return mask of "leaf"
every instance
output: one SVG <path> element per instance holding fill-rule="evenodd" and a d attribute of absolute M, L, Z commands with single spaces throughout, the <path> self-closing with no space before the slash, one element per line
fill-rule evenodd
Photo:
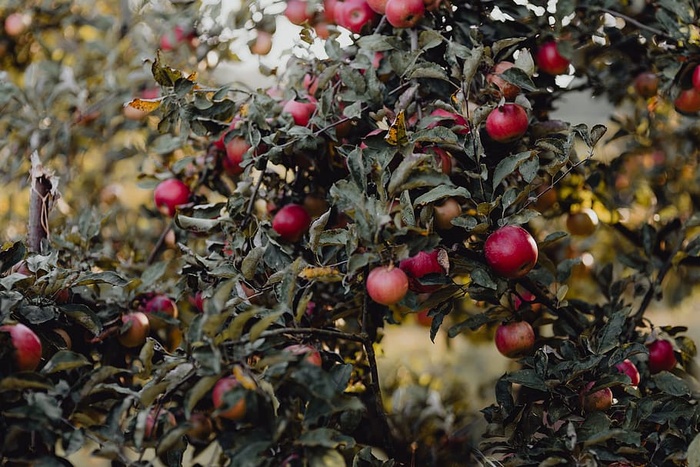
<path fill-rule="evenodd" d="M 104 283 L 117 287 L 124 287 L 130 282 L 114 271 L 103 271 L 105 272 L 89 273 L 82 275 L 74 285 L 79 286 L 92 285 Z"/>
<path fill-rule="evenodd" d="M 0 254 L 0 274 L 4 274 L 8 270 L 23 259 L 26 252 L 26 248 L 23 243 L 18 241 L 10 245 L 3 245 Z"/>
<path fill-rule="evenodd" d="M 96 336 L 100 334 L 102 330 L 102 324 L 99 318 L 91 309 L 84 305 L 80 304 L 68 304 L 64 305 L 61 305 L 59 309 L 64 314 L 72 321 L 78 324 Z"/>
<path fill-rule="evenodd" d="M 508 176 L 515 172 L 519 165 L 534 155 L 531 151 L 527 151 L 511 155 L 505 158 L 498 163 L 494 171 L 492 183 L 494 189 Z"/>
<path fill-rule="evenodd" d="M 341 448 L 345 449 L 354 447 L 355 443 L 355 439 L 330 428 L 318 428 L 303 433 L 297 440 L 297 443 L 303 446 L 312 447 L 324 447 L 334 449 Z"/>
<path fill-rule="evenodd" d="M 19 308 L 18 313 L 24 317 L 30 324 L 41 324 L 53 320 L 56 316 L 56 309 L 52 306 L 46 306 L 26 305 Z"/>
<path fill-rule="evenodd" d="M 504 379 L 509 382 L 523 385 L 523 386 L 538 390 L 545 391 L 548 389 L 543 379 L 532 369 L 523 369 L 508 374 L 504 376 Z"/>
<path fill-rule="evenodd" d="M 393 172 L 389 183 L 387 189 L 390 196 L 395 196 L 401 188 L 418 169 L 418 167 L 427 161 L 430 160 L 431 156 L 427 154 L 413 154 L 404 158 L 399 165 Z"/>
<path fill-rule="evenodd" d="M 620 338 L 627 318 L 627 314 L 624 310 L 616 311 L 611 318 L 599 333 L 597 341 L 596 353 L 601 354 L 607 353 L 620 345 Z"/>
<path fill-rule="evenodd" d="M 163 98 L 151 99 L 147 99 L 135 98 L 125 104 L 125 107 L 131 107 L 137 110 L 148 113 L 152 112 L 160 107 Z"/>
<path fill-rule="evenodd" d="M 516 67 L 511 68 L 506 70 L 499 75 L 506 81 L 517 86 L 522 89 L 528 91 L 536 91 L 537 87 L 530 77 L 528 76 L 526 72 Z"/>
<path fill-rule="evenodd" d="M 178 79 L 182 78 L 183 74 L 178 70 L 172 68 L 161 64 L 160 57 L 160 50 L 158 50 L 154 61 L 151 67 L 152 74 L 157 83 L 165 87 L 172 87 Z"/>
<path fill-rule="evenodd" d="M 658 388 L 665 393 L 674 396 L 681 397 L 690 395 L 691 391 L 689 385 L 684 380 L 667 371 L 663 371 L 653 376 L 653 379 Z"/>
<path fill-rule="evenodd" d="M 323 450 L 315 450 L 310 453 L 308 463 L 309 461 L 309 467 L 346 467 L 345 459 L 343 457 L 339 452 L 331 449 L 325 449 Z"/>
<path fill-rule="evenodd" d="M 310 249 L 313 251 L 317 251 L 321 237 L 327 224 L 331 214 L 331 210 L 329 209 L 315 220 L 314 220 L 309 229 L 309 240 L 308 244 Z"/>
<path fill-rule="evenodd" d="M 700 467 L 700 435 L 696 435 L 691 443 L 689 444 L 687 452 L 687 457 L 688 467 Z"/>
<path fill-rule="evenodd" d="M 30 372 L 21 372 L 16 374 L 4 377 L 0 379 L 0 393 L 6 391 L 40 390 L 48 390 L 52 388 L 52 382 L 41 374 Z"/>
<path fill-rule="evenodd" d="M 191 414 L 201 399 L 208 395 L 213 387 L 220 378 L 217 374 L 213 376 L 204 376 L 198 379 L 192 388 L 187 392 L 183 406 L 185 410 L 185 416 L 188 420 Z"/>
<path fill-rule="evenodd" d="M 84 355 L 68 350 L 60 350 L 51 357 L 51 358 L 44 366 L 41 370 L 41 373 L 46 374 L 51 374 L 91 365 L 91 364 Z"/>
<path fill-rule="evenodd" d="M 257 340 L 263 332 L 273 324 L 278 318 L 284 314 L 284 311 L 276 311 L 278 312 L 273 312 L 262 318 L 256 323 L 251 327 L 250 334 L 250 340 L 253 341 Z"/>
<path fill-rule="evenodd" d="M 480 45 L 469 50 L 469 56 L 465 58 L 462 70 L 462 80 L 466 82 L 469 85 L 473 79 L 478 69 L 482 59 L 484 52 L 484 47 Z"/>
<path fill-rule="evenodd" d="M 178 214 L 175 219 L 177 225 L 182 229 L 197 233 L 207 233 L 212 231 L 218 227 L 221 223 L 221 219 L 212 219 L 192 217 Z"/>
<path fill-rule="evenodd" d="M 461 197 L 467 199 L 471 199 L 471 193 L 464 187 L 458 187 L 447 184 L 442 184 L 432 189 L 426 193 L 418 197 L 413 204 L 417 206 L 432 203 L 438 200 L 451 197 Z"/>
<path fill-rule="evenodd" d="M 408 142 L 405 118 L 405 111 L 401 110 L 390 127 L 385 137 L 385 141 L 392 146 L 405 146 Z"/>
<path fill-rule="evenodd" d="M 241 266 L 241 272 L 244 278 L 248 280 L 252 280 L 263 257 L 267 247 L 262 246 L 258 246 L 250 250 L 243 260 Z"/>

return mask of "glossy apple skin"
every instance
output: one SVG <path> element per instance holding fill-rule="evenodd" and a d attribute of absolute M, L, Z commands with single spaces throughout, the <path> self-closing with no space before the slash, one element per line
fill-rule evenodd
<path fill-rule="evenodd" d="M 495 65 L 491 73 L 487 75 L 487 81 L 496 86 L 507 100 L 513 100 L 521 91 L 519 87 L 503 79 L 500 75 L 507 70 L 514 67 L 514 63 L 507 61 L 501 61 Z"/>
<path fill-rule="evenodd" d="M 376 302 L 383 305 L 392 305 L 397 303 L 402 300 L 409 290 L 409 281 L 407 275 L 402 269 L 390 266 L 380 266 L 372 269 L 368 275 L 366 282 L 366 288 L 370 298 Z"/>
<path fill-rule="evenodd" d="M 161 182 L 157 185 L 154 191 L 154 201 L 159 210 L 164 214 L 172 217 L 175 214 L 177 207 L 188 203 L 191 195 L 191 191 L 185 183 L 178 179 L 169 179 Z"/>
<path fill-rule="evenodd" d="M 673 350 L 673 346 L 669 341 L 660 339 L 652 342 L 646 346 L 649 352 L 649 370 L 653 375 L 662 371 L 669 371 L 675 368 L 677 361 Z"/>
<path fill-rule="evenodd" d="M 674 106 L 675 110 L 682 114 L 696 114 L 700 109 L 700 91 L 693 87 L 688 89 L 682 90 L 674 101 Z"/>
<path fill-rule="evenodd" d="M 241 164 L 243 162 L 245 153 L 251 148 L 251 145 L 242 137 L 237 136 L 230 139 L 225 145 L 226 158 L 223 159 L 222 165 L 226 173 L 231 176 L 239 175 L 245 171 Z"/>
<path fill-rule="evenodd" d="M 292 100 L 288 100 L 283 107 L 282 112 L 291 115 L 296 125 L 303 126 L 307 126 L 312 115 L 316 109 L 316 104 L 312 102 L 303 102 Z"/>
<path fill-rule="evenodd" d="M 659 82 L 659 77 L 654 73 L 649 71 L 645 71 L 636 76 L 634 83 L 634 88 L 637 93 L 641 96 L 645 98 L 649 98 L 657 95 Z"/>
<path fill-rule="evenodd" d="M 388 0 L 367 0 L 367 3 L 370 7 L 374 11 L 379 14 L 385 14 L 386 9 L 386 5 Z"/>
<path fill-rule="evenodd" d="M 529 125 L 529 121 L 527 113 L 523 107 L 517 104 L 511 103 L 507 103 L 496 108 L 490 112 L 486 120 L 486 132 L 492 140 L 502 143 L 507 143 L 512 142 L 522 137 L 527 131 Z"/>
<path fill-rule="evenodd" d="M 212 399 L 215 410 L 225 406 L 225 394 L 239 386 L 240 384 L 235 376 L 229 376 L 219 380 L 215 385 L 212 391 Z M 243 419 L 246 413 L 246 403 L 244 398 L 241 398 L 229 409 L 219 414 L 219 417 L 235 421 Z"/>
<path fill-rule="evenodd" d="M 284 206 L 275 214 L 272 223 L 272 227 L 280 236 L 282 240 L 293 243 L 299 241 L 308 230 L 311 223 L 311 218 L 307 211 L 300 205 L 292 203 Z"/>
<path fill-rule="evenodd" d="M 493 232 L 487 239 L 484 245 L 484 251 L 486 262 L 496 274 L 508 279 L 520 278 L 526 275 L 536 264 L 538 257 L 538 248 L 536 242 L 529 232 L 520 226 L 508 225 Z"/>
<path fill-rule="evenodd" d="M 495 344 L 498 351 L 503 355 L 509 358 L 517 358 L 526 354 L 533 348 L 535 341 L 535 335 L 532 327 L 527 321 L 516 321 L 499 325 L 495 334 Z"/>
<path fill-rule="evenodd" d="M 42 345 L 41 341 L 35 333 L 28 327 L 21 323 L 0 326 L 0 332 L 5 332 L 9 333 L 14 349 L 14 360 L 16 368 L 20 371 L 33 371 L 38 367 L 41 360 L 42 352 Z"/>
<path fill-rule="evenodd" d="M 581 400 L 583 409 L 587 412 L 600 411 L 606 411 L 613 405 L 613 395 L 610 388 L 603 388 L 593 392 L 589 391 L 595 384 L 595 382 L 589 382 L 581 393 Z"/>
<path fill-rule="evenodd" d="M 331 24 L 337 24 L 336 12 L 338 4 L 338 0 L 323 0 L 323 6 L 324 16 L 326 21 Z"/>
<path fill-rule="evenodd" d="M 296 25 L 301 25 L 310 20 L 314 17 L 308 10 L 308 6 L 306 0 L 287 0 L 287 5 L 284 13 L 287 18 L 291 22 Z"/>
<path fill-rule="evenodd" d="M 425 15 L 425 6 L 423 0 L 387 0 L 385 7 L 385 13 L 387 21 L 395 28 L 411 28 L 417 25 Z"/>
<path fill-rule="evenodd" d="M 537 51 L 535 59 L 538 69 L 542 72 L 554 76 L 562 74 L 568 71 L 570 61 L 559 53 L 557 45 L 555 41 L 550 41 L 541 45 Z"/>
<path fill-rule="evenodd" d="M 430 252 L 421 251 L 416 255 L 403 260 L 399 263 L 399 268 L 405 272 L 409 279 L 409 289 L 417 293 L 424 293 L 433 292 L 439 289 L 441 285 L 427 285 L 421 284 L 420 279 L 429 274 L 440 274 L 444 275 L 445 271 L 438 261 L 439 250 L 434 250 Z"/>
<path fill-rule="evenodd" d="M 371 25 L 375 24 L 379 16 L 369 5 L 366 0 L 348 0 L 338 3 L 335 9 L 335 17 L 337 24 L 356 34 L 360 33 L 365 25 Z"/>
<path fill-rule="evenodd" d="M 124 347 L 131 348 L 142 346 L 146 341 L 146 339 L 150 331 L 150 325 L 149 320 L 145 313 L 138 312 L 122 315 L 122 324 L 131 323 L 131 326 L 123 333 L 119 334 L 118 339 L 119 341 Z"/>
<path fill-rule="evenodd" d="M 289 346 L 284 349 L 290 353 L 297 356 L 303 356 L 305 361 L 310 364 L 318 367 L 322 367 L 322 357 L 319 351 L 315 348 L 309 345 L 299 344 L 294 344 Z"/>
<path fill-rule="evenodd" d="M 634 363 L 630 359 L 625 359 L 625 360 L 615 365 L 620 373 L 626 374 L 631 380 L 630 384 L 633 386 L 638 386 L 641 380 L 639 371 Z"/>

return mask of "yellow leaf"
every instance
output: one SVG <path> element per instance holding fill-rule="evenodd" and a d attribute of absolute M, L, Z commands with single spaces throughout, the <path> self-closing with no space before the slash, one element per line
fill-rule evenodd
<path fill-rule="evenodd" d="M 162 99 L 143 99 L 135 98 L 125 105 L 141 111 L 146 112 L 151 112 L 155 110 L 160 106 Z"/>
<path fill-rule="evenodd" d="M 406 128 L 405 115 L 405 111 L 401 110 L 389 129 L 385 139 L 389 144 L 396 146 L 402 146 L 408 144 L 408 138 Z"/>
<path fill-rule="evenodd" d="M 339 270 L 334 267 L 319 267 L 307 266 L 299 272 L 298 276 L 303 279 L 310 280 L 318 280 L 324 282 L 334 282 L 341 281 L 342 277 Z"/>

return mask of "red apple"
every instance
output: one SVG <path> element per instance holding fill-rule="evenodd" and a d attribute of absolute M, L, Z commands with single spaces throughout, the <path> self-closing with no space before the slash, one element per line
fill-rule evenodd
<path fill-rule="evenodd" d="M 641 96 L 645 98 L 649 98 L 654 96 L 658 93 L 659 78 L 656 74 L 650 71 L 645 71 L 636 76 L 634 83 L 634 88 L 637 93 Z"/>
<path fill-rule="evenodd" d="M 501 61 L 495 65 L 491 72 L 487 76 L 487 81 L 496 86 L 507 100 L 513 100 L 521 91 L 519 87 L 503 79 L 500 75 L 507 70 L 514 67 L 514 63 L 507 61 Z"/>
<path fill-rule="evenodd" d="M 156 187 L 154 191 L 154 201 L 160 212 L 171 217 L 175 214 L 177 207 L 181 206 L 188 203 L 191 195 L 191 191 L 185 183 L 178 179 L 173 178 L 160 182 Z"/>
<path fill-rule="evenodd" d="M 226 157 L 223 159 L 222 164 L 225 171 L 228 175 L 233 176 L 238 175 L 244 172 L 244 167 L 241 166 L 244 156 L 251 146 L 243 137 L 237 136 L 230 139 L 225 145 Z"/>
<path fill-rule="evenodd" d="M 5 332 L 10 334 L 10 338 L 14 349 L 14 361 L 16 368 L 20 371 L 33 371 L 38 367 L 41 360 L 42 352 L 42 343 L 36 334 L 28 327 L 21 323 L 0 326 L 0 332 Z"/>
<path fill-rule="evenodd" d="M 293 100 L 288 100 L 283 107 L 282 113 L 291 115 L 296 125 L 303 126 L 307 126 L 311 117 L 316 109 L 316 103 L 312 102 L 304 102 Z"/>
<path fill-rule="evenodd" d="M 322 357 L 319 351 L 315 348 L 309 345 L 299 344 L 295 344 L 286 347 L 285 350 L 290 353 L 296 356 L 303 356 L 305 361 L 310 364 L 315 366 L 322 367 Z"/>
<path fill-rule="evenodd" d="M 370 7 L 374 11 L 379 14 L 385 14 L 387 0 L 367 0 L 367 3 Z"/>
<path fill-rule="evenodd" d="M 187 31 L 182 25 L 176 25 L 172 31 L 161 36 L 160 41 L 160 48 L 164 51 L 172 51 L 180 44 L 184 42 L 191 42 L 195 36 L 193 31 Z"/>
<path fill-rule="evenodd" d="M 674 101 L 674 106 L 675 110 L 682 114 L 694 114 L 700 111 L 700 91 L 693 87 L 693 88 L 686 89 L 681 91 Z"/>
<path fill-rule="evenodd" d="M 692 80 L 693 88 L 699 91 L 700 91 L 700 65 L 696 65 L 693 71 L 692 78 Z"/>
<path fill-rule="evenodd" d="M 538 245 L 528 231 L 519 226 L 507 225 L 490 234 L 484 245 L 484 251 L 486 262 L 496 274 L 509 279 L 524 277 L 535 265 L 538 258 Z"/>
<path fill-rule="evenodd" d="M 416 255 L 400 261 L 399 267 L 405 272 L 409 279 L 409 289 L 418 293 L 424 293 L 433 292 L 439 289 L 441 285 L 427 285 L 421 284 L 420 279 L 429 274 L 438 274 L 445 275 L 446 271 L 438 260 L 439 250 L 435 249 L 429 253 L 422 251 Z"/>
<path fill-rule="evenodd" d="M 166 409 L 159 409 L 154 408 L 147 414 L 146 423 L 144 429 L 144 439 L 148 440 L 153 439 L 164 433 L 170 428 L 177 426 L 177 422 L 173 413 Z"/>
<path fill-rule="evenodd" d="M 337 24 L 338 21 L 336 17 L 336 13 L 339 1 L 337 0 L 323 0 L 323 6 L 324 16 L 327 21 L 332 24 Z"/>
<path fill-rule="evenodd" d="M 235 376 L 229 376 L 221 379 L 216 383 L 212 391 L 212 399 L 215 410 L 225 407 L 225 395 L 240 385 Z M 246 413 L 246 403 L 245 398 L 240 398 L 234 405 L 223 412 L 219 413 L 219 417 L 237 421 L 243 419 Z"/>
<path fill-rule="evenodd" d="M 189 297 L 188 300 L 194 309 L 195 311 L 200 312 L 200 313 L 204 311 L 204 301 L 203 294 L 201 291 L 197 291 L 194 295 Z"/>
<path fill-rule="evenodd" d="M 422 151 L 425 153 L 431 153 L 435 155 L 440 170 L 443 174 L 448 175 L 452 174 L 453 159 L 449 152 L 448 152 L 442 148 L 435 146 L 429 146 Z"/>
<path fill-rule="evenodd" d="M 626 358 L 625 360 L 615 365 L 620 373 L 626 374 L 631 380 L 630 384 L 633 386 L 638 386 L 640 382 L 640 374 L 637 368 L 633 362 Z"/>
<path fill-rule="evenodd" d="M 282 240 L 293 243 L 299 241 L 308 230 L 311 223 L 311 218 L 307 211 L 300 205 L 292 203 L 284 206 L 275 214 L 272 223 L 272 228 L 278 233 Z"/>
<path fill-rule="evenodd" d="M 412 28 L 421 21 L 425 14 L 425 6 L 423 0 L 386 0 L 385 13 L 387 21 L 395 28 Z"/>
<path fill-rule="evenodd" d="M 535 334 L 531 325 L 525 321 L 513 321 L 515 322 L 506 323 L 499 325 L 495 334 L 495 344 L 499 352 L 503 355 L 509 358 L 515 358 L 520 357 L 530 352 L 534 345 L 535 341 Z"/>
<path fill-rule="evenodd" d="M 309 10 L 309 6 L 306 0 L 287 0 L 287 5 L 284 13 L 289 21 L 296 25 L 301 25 L 312 20 L 314 15 L 312 11 Z"/>
<path fill-rule="evenodd" d="M 504 143 L 512 142 L 522 137 L 527 131 L 529 124 L 528 115 L 523 107 L 514 103 L 506 103 L 492 110 L 487 117 L 485 129 L 490 138 L 497 142 Z"/>
<path fill-rule="evenodd" d="M 30 25 L 32 20 L 30 16 L 26 14 L 18 12 L 10 13 L 5 19 L 4 24 L 4 29 L 6 34 L 11 37 L 18 36 L 22 34 L 27 31 Z"/>
<path fill-rule="evenodd" d="M 214 427 L 210 417 L 206 414 L 201 412 L 195 412 L 190 415 L 189 421 L 190 427 L 187 432 L 187 437 L 190 442 L 201 444 L 207 443 L 211 437 Z"/>
<path fill-rule="evenodd" d="M 524 306 L 530 303 L 531 311 L 539 311 L 541 303 L 532 303 L 536 300 L 536 296 L 527 290 L 524 290 L 518 294 L 520 295 L 514 294 L 512 295 L 513 301 L 513 306 L 515 310 L 520 310 Z"/>
<path fill-rule="evenodd" d="M 613 405 L 613 395 L 610 388 L 603 388 L 591 393 L 590 390 L 595 384 L 595 382 L 589 382 L 580 394 L 582 406 L 586 412 L 599 411 L 606 411 Z"/>
<path fill-rule="evenodd" d="M 373 25 L 378 18 L 377 14 L 368 4 L 366 0 L 346 0 L 343 2 L 339 2 L 336 7 L 335 12 L 335 17 L 337 24 L 343 27 L 354 33 L 359 34 L 366 25 Z"/>
<path fill-rule="evenodd" d="M 371 270 L 367 277 L 366 284 L 366 288 L 370 298 L 376 302 L 383 305 L 392 305 L 397 303 L 402 300 L 407 293 L 409 288 L 409 281 L 407 275 L 402 269 L 391 266 L 379 266 Z"/>
<path fill-rule="evenodd" d="M 673 346 L 669 341 L 660 339 L 647 344 L 647 348 L 649 352 L 649 369 L 652 374 L 658 373 L 662 371 L 669 371 L 675 368 L 677 361 L 674 353 Z"/>
<path fill-rule="evenodd" d="M 537 51 L 535 60 L 540 71 L 550 75 L 559 75 L 568 71 L 570 63 L 570 61 L 559 53 L 556 41 L 550 41 L 541 45 Z"/>
<path fill-rule="evenodd" d="M 434 205 L 434 222 L 437 229 L 444 230 L 448 230 L 453 227 L 452 220 L 460 216 L 462 212 L 461 206 L 457 200 L 453 198 L 447 198 L 442 204 Z"/>
<path fill-rule="evenodd" d="M 457 113 L 450 112 L 441 108 L 437 108 L 430 113 L 430 117 L 437 119 L 426 126 L 427 129 L 432 129 L 438 126 L 450 127 L 455 133 L 463 135 L 470 133 L 470 127 L 468 122 L 465 117 Z"/>
<path fill-rule="evenodd" d="M 162 317 L 172 318 L 174 319 L 178 317 L 178 310 L 177 305 L 174 300 L 163 294 L 157 294 L 147 301 L 145 307 L 145 311 L 153 328 L 156 329 L 164 327 L 165 323 L 162 319 Z"/>
<path fill-rule="evenodd" d="M 141 312 L 135 312 L 122 315 L 122 322 L 125 328 L 129 322 L 128 328 L 122 329 L 118 337 L 119 342 L 124 346 L 130 348 L 142 346 L 146 341 L 146 339 L 150 331 L 150 324 L 147 316 Z"/>
<path fill-rule="evenodd" d="M 271 50 L 273 43 L 273 37 L 271 33 L 262 30 L 258 30 L 255 39 L 249 43 L 249 48 L 252 53 L 256 55 L 267 55 Z"/>

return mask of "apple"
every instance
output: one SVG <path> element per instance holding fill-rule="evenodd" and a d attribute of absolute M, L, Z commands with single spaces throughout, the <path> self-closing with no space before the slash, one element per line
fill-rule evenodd
<path fill-rule="evenodd" d="M 423 293 L 434 292 L 440 288 L 440 284 L 427 285 L 421 284 L 420 279 L 429 274 L 438 274 L 445 275 L 446 271 L 438 260 L 439 250 L 437 249 L 428 253 L 423 251 L 414 256 L 402 260 L 399 264 L 399 268 L 405 272 L 409 280 L 409 289 L 418 293 Z"/>
<path fill-rule="evenodd" d="M 282 113 L 291 115 L 296 125 L 303 126 L 307 126 L 311 117 L 316 109 L 316 102 L 304 102 L 293 100 L 289 100 L 283 105 Z"/>
<path fill-rule="evenodd" d="M 176 25 L 172 31 L 161 36 L 159 45 L 161 50 L 166 51 L 173 51 L 180 43 L 187 42 L 191 43 L 195 36 L 193 31 L 187 31 L 182 25 Z"/>
<path fill-rule="evenodd" d="M 332 24 L 337 24 L 338 21 L 336 17 L 336 13 L 339 1 L 340 0 L 323 0 L 323 8 L 325 20 Z"/>
<path fill-rule="evenodd" d="M 303 201 L 303 206 L 307 213 L 313 218 L 317 218 L 327 212 L 330 207 L 329 203 L 323 196 L 315 194 L 307 194 Z"/>
<path fill-rule="evenodd" d="M 221 379 L 215 384 L 212 393 L 212 399 L 215 410 L 221 409 L 226 406 L 225 395 L 239 386 L 240 383 L 235 376 L 229 376 Z M 241 397 L 233 406 L 222 412 L 217 416 L 236 421 L 243 419 L 246 413 L 246 403 L 245 398 Z"/>
<path fill-rule="evenodd" d="M 148 318 L 144 312 L 134 312 L 129 314 L 125 314 L 121 316 L 123 326 L 118 337 L 119 342 L 124 346 L 130 348 L 142 346 L 146 341 L 146 339 L 150 331 L 150 323 Z"/>
<path fill-rule="evenodd" d="M 32 329 L 21 323 L 0 326 L 0 332 L 5 332 L 10 334 L 10 338 L 14 349 L 14 361 L 16 368 L 20 371 L 33 371 L 38 367 L 41 360 L 42 352 L 42 345 L 41 341 Z"/>
<path fill-rule="evenodd" d="M 654 73 L 650 71 L 644 71 L 635 77 L 633 85 L 636 92 L 641 96 L 645 98 L 649 98 L 657 95 L 659 82 L 659 77 Z"/>
<path fill-rule="evenodd" d="M 303 0 L 287 0 L 287 5 L 284 14 L 290 22 L 296 25 L 302 25 L 306 22 L 310 22 L 313 18 L 314 14 L 309 10 L 307 1 Z"/>
<path fill-rule="evenodd" d="M 551 75 L 559 75 L 568 71 L 570 63 L 570 61 L 559 53 L 556 41 L 548 41 L 541 45 L 537 51 L 535 59 L 538 69 L 544 73 Z"/>
<path fill-rule="evenodd" d="M 386 9 L 386 5 L 388 0 L 367 0 L 367 3 L 370 7 L 373 10 L 377 13 L 382 15 L 385 14 Z"/>
<path fill-rule="evenodd" d="M 153 329 L 157 330 L 165 328 L 167 323 L 163 319 L 163 317 L 173 318 L 174 319 L 178 317 L 178 311 L 177 304 L 165 294 L 157 294 L 147 301 L 144 308 L 146 314 Z"/>
<path fill-rule="evenodd" d="M 462 214 L 462 208 L 455 198 L 447 198 L 442 204 L 434 205 L 434 221 L 437 228 L 441 230 L 448 230 L 453 227 L 452 220 L 458 217 Z"/>
<path fill-rule="evenodd" d="M 300 204 L 291 203 L 282 207 L 275 215 L 272 221 L 272 228 L 278 233 L 282 240 L 293 243 L 299 241 L 308 230 L 311 223 L 311 218 L 307 211 Z"/>
<path fill-rule="evenodd" d="M 335 17 L 337 24 L 358 35 L 366 25 L 372 25 L 378 20 L 378 15 L 369 5 L 366 0 L 345 0 L 344 2 L 340 2 L 336 5 L 335 12 Z"/>
<path fill-rule="evenodd" d="M 194 309 L 196 311 L 200 313 L 204 311 L 204 300 L 203 295 L 201 291 L 197 291 L 194 295 L 189 297 L 188 300 Z"/>
<path fill-rule="evenodd" d="M 366 279 L 366 288 L 370 298 L 376 302 L 383 305 L 392 305 L 397 303 L 402 300 L 407 293 L 409 288 L 409 282 L 408 277 L 402 269 L 391 266 L 378 266 L 371 270 Z"/>
<path fill-rule="evenodd" d="M 319 351 L 315 348 L 309 345 L 299 344 L 293 344 L 285 348 L 285 352 L 286 351 L 296 356 L 303 356 L 305 361 L 310 364 L 318 367 L 322 367 L 322 357 Z"/>
<path fill-rule="evenodd" d="M 425 327 L 431 327 L 432 325 L 433 317 L 429 316 L 430 309 L 425 309 L 420 311 L 415 314 L 415 320 L 418 325 Z"/>
<path fill-rule="evenodd" d="M 527 131 L 529 125 L 529 121 L 527 113 L 523 107 L 518 104 L 512 103 L 505 103 L 491 111 L 487 117 L 485 128 L 487 133 L 491 139 L 497 142 L 504 143 L 512 142 L 522 137 Z"/>
<path fill-rule="evenodd" d="M 13 37 L 18 36 L 26 32 L 31 24 L 32 20 L 31 16 L 19 12 L 15 12 L 8 15 L 5 19 L 4 23 L 4 27 L 5 33 L 9 36 Z"/>
<path fill-rule="evenodd" d="M 425 6 L 423 0 L 387 0 L 385 6 L 385 13 L 387 21 L 395 28 L 411 28 L 417 25 L 425 15 Z"/>
<path fill-rule="evenodd" d="M 660 339 L 647 344 L 647 348 L 649 352 L 649 369 L 652 374 L 658 373 L 662 371 L 669 371 L 676 367 L 677 361 L 674 353 L 673 346 L 669 341 Z"/>
<path fill-rule="evenodd" d="M 509 358 L 516 358 L 527 354 L 534 347 L 535 339 L 535 334 L 531 325 L 526 321 L 514 321 L 509 323 L 505 323 L 498 326 L 495 333 L 495 344 L 498 351 L 503 355 Z"/>
<path fill-rule="evenodd" d="M 162 181 L 156 187 L 154 191 L 154 200 L 157 207 L 162 214 L 172 216 L 175 214 L 177 208 L 188 203 L 192 193 L 189 188 L 185 183 L 178 179 L 173 178 Z"/>
<path fill-rule="evenodd" d="M 700 91 L 693 87 L 688 89 L 682 90 L 678 95 L 674 101 L 674 107 L 676 111 L 682 114 L 694 114 L 700 111 Z"/>
<path fill-rule="evenodd" d="M 244 156 L 251 146 L 243 137 L 237 136 L 230 139 L 225 145 L 226 156 L 222 162 L 223 167 L 226 173 L 231 176 L 239 175 L 245 171 L 241 164 L 244 160 Z"/>
<path fill-rule="evenodd" d="M 507 70 L 514 67 L 514 63 L 507 61 L 501 61 L 494 66 L 491 72 L 486 77 L 488 82 L 496 86 L 507 100 L 513 100 L 521 91 L 519 87 L 503 79 L 500 75 Z"/>
<path fill-rule="evenodd" d="M 161 434 L 165 433 L 167 429 L 177 426 L 177 422 L 173 413 L 166 409 L 159 409 L 154 408 L 147 414 L 146 423 L 144 429 L 144 439 L 149 440 L 155 438 Z"/>
<path fill-rule="evenodd" d="M 635 364 L 629 359 L 625 359 L 625 360 L 615 365 L 619 372 L 627 375 L 631 380 L 630 384 L 633 386 L 638 386 L 640 382 L 640 374 Z"/>
<path fill-rule="evenodd" d="M 508 279 L 524 277 L 537 263 L 538 253 L 537 243 L 527 230 L 519 226 L 507 225 L 490 234 L 484 245 L 484 251 L 486 262 L 496 274 Z"/>
<path fill-rule="evenodd" d="M 453 161 L 452 157 L 449 152 L 442 148 L 435 146 L 431 146 L 422 151 L 425 153 L 431 153 L 435 155 L 438 163 L 438 166 L 441 172 L 446 175 L 450 175 L 452 172 Z"/>
<path fill-rule="evenodd" d="M 430 114 L 431 118 L 437 119 L 426 126 L 427 129 L 432 129 L 438 126 L 450 126 L 455 133 L 462 135 L 468 134 L 470 131 L 470 127 L 468 122 L 465 117 L 457 113 L 454 113 L 440 108 L 436 108 Z M 449 121 L 450 125 L 445 124 Z"/>
<path fill-rule="evenodd" d="M 599 223 L 598 217 L 595 211 L 589 208 L 585 208 L 581 210 L 573 213 L 569 213 L 566 220 L 566 228 L 572 235 L 581 236 L 589 236 L 595 232 Z"/>
<path fill-rule="evenodd" d="M 609 387 L 600 389 L 591 393 L 590 390 L 595 384 L 595 382 L 589 382 L 581 392 L 580 395 L 582 407 L 586 412 L 601 411 L 606 411 L 613 405 L 613 395 L 611 390 Z"/>
<path fill-rule="evenodd" d="M 328 22 L 324 21 L 316 21 L 313 26 L 313 28 L 317 36 L 322 39 L 327 39 L 330 37 L 331 33 L 330 27 Z"/>
<path fill-rule="evenodd" d="M 693 70 L 692 77 L 692 82 L 693 88 L 699 91 L 700 91 L 700 65 L 696 65 Z"/>
<path fill-rule="evenodd" d="M 262 30 L 258 30 L 255 39 L 249 43 L 249 48 L 252 54 L 259 55 L 267 55 L 271 51 L 273 43 L 273 37 L 271 33 Z"/>
<path fill-rule="evenodd" d="M 518 294 L 512 294 L 513 304 L 514 309 L 519 310 L 523 307 L 529 305 L 531 310 L 535 312 L 541 308 L 541 303 L 532 303 L 536 300 L 536 296 L 528 290 L 523 290 Z"/>
<path fill-rule="evenodd" d="M 214 430 L 214 427 L 211 419 L 207 414 L 200 412 L 193 412 L 188 420 L 190 427 L 187 432 L 187 437 L 190 442 L 201 444 L 209 443 L 208 442 Z"/>

